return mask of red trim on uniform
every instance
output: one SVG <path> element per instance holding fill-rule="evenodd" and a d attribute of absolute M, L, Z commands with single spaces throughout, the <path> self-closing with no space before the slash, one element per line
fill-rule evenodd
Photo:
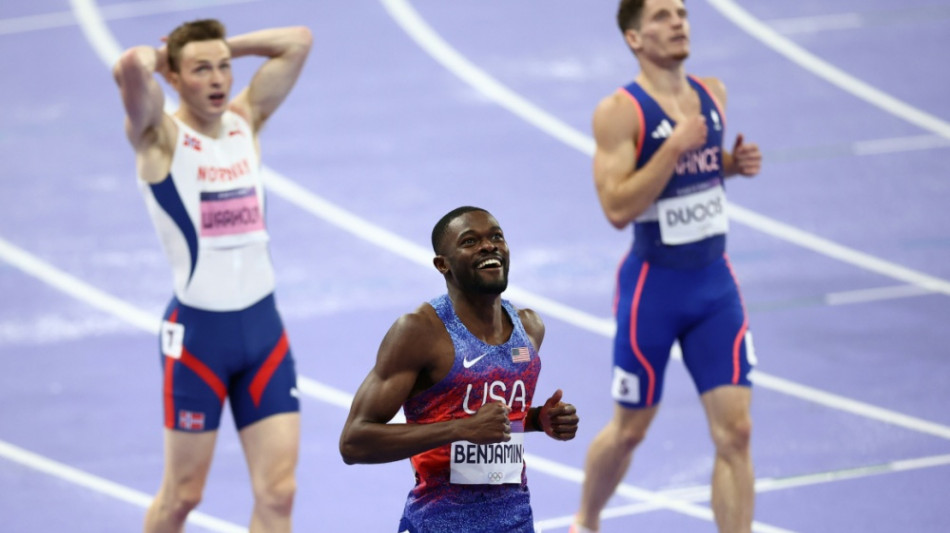
<path fill-rule="evenodd" d="M 165 358 L 164 379 L 163 384 L 164 410 L 165 419 L 164 422 L 166 428 L 172 429 L 176 427 L 173 390 L 174 378 L 174 368 L 176 361 L 175 359 L 166 355 Z M 177 322 L 178 309 L 174 308 L 167 321 L 173 324 Z"/>
<path fill-rule="evenodd" d="M 710 97 L 716 107 L 719 114 L 722 122 L 723 130 L 727 129 L 726 128 L 726 116 L 723 109 L 716 96 L 707 86 L 702 80 L 697 77 L 691 75 L 687 76 L 694 81 L 702 87 Z"/>
<path fill-rule="evenodd" d="M 733 363 L 734 367 L 732 380 L 732 384 L 738 384 L 740 377 L 740 366 L 741 344 L 748 328 L 748 317 L 746 313 L 744 303 L 735 273 L 729 260 L 727 254 L 724 254 L 724 259 L 736 285 L 739 296 L 743 314 L 743 322 L 734 340 L 733 349 Z"/>
<path fill-rule="evenodd" d="M 173 391 L 173 384 L 174 368 L 176 360 L 167 356 L 165 357 L 164 380 L 163 390 L 164 404 L 164 413 L 165 417 L 164 424 L 166 428 L 172 429 L 176 427 Z"/>
<path fill-rule="evenodd" d="M 648 389 L 646 401 L 646 406 L 652 406 L 655 386 L 655 376 L 654 371 L 648 360 L 644 357 L 637 343 L 637 327 L 636 329 L 638 310 L 641 296 L 649 268 L 649 262 L 644 262 L 641 268 L 631 307 L 630 332 L 630 343 L 636 357 L 646 370 L 648 378 Z"/>
<path fill-rule="evenodd" d="M 198 375 L 215 393 L 218 396 L 219 400 L 223 402 L 227 394 L 227 388 L 217 375 L 211 369 L 189 352 L 183 347 L 182 351 L 181 362 L 187 367 Z"/>
<path fill-rule="evenodd" d="M 613 311 L 615 318 L 616 316 L 619 305 L 620 291 L 620 275 L 622 268 L 628 257 L 630 252 L 628 252 L 621 261 L 617 268 L 617 272 L 615 278 L 615 288 L 613 302 Z"/>
<path fill-rule="evenodd" d="M 644 113 L 641 106 L 635 96 L 625 88 L 621 88 L 620 91 L 627 95 L 634 104 L 636 109 L 639 121 L 639 135 L 636 141 L 636 148 L 635 161 L 637 159 L 642 151 L 643 144 L 646 136 L 644 131 L 645 127 L 645 122 Z"/>
<path fill-rule="evenodd" d="M 284 358 L 289 348 L 286 332 L 283 332 L 277 344 L 267 358 L 253 379 L 249 387 L 249 391 L 256 407 L 259 407 L 260 401 L 264 391 L 272 376 Z"/>

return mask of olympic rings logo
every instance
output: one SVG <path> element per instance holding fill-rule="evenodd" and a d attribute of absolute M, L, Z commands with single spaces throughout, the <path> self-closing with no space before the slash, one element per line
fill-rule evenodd
<path fill-rule="evenodd" d="M 494 483 L 500 483 L 504 478 L 504 474 L 501 472 L 492 472 L 488 473 L 489 482 Z"/>

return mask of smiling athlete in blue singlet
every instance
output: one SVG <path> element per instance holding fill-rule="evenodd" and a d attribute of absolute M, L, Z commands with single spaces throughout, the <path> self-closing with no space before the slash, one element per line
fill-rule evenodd
<path fill-rule="evenodd" d="M 525 431 L 542 431 L 554 439 L 569 440 L 576 434 L 578 419 L 573 406 L 560 401 L 563 394 L 558 389 L 541 407 L 531 407 L 541 364 L 538 355 L 545 329 L 538 315 L 529 309 L 517 309 L 499 296 L 507 286 L 509 251 L 498 222 L 483 209 L 463 206 L 446 214 L 433 229 L 434 264 L 446 280 L 448 292 L 398 319 L 382 341 L 375 365 L 358 390 L 340 439 L 340 450 L 346 463 L 381 463 L 411 458 L 416 484 L 410 491 L 398 531 L 413 533 L 497 532 L 532 533 L 534 529 L 524 456 Z M 402 406 L 407 424 L 388 424 Z"/>

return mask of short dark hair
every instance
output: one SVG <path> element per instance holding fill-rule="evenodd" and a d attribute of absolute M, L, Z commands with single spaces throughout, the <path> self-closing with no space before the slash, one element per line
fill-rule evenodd
<path fill-rule="evenodd" d="M 629 29 L 639 29 L 642 21 L 642 14 L 644 6 L 646 0 L 621 0 L 617 12 L 617 23 L 621 33 L 625 33 Z"/>
<path fill-rule="evenodd" d="M 179 73 L 180 65 L 181 50 L 190 42 L 217 40 L 225 40 L 226 36 L 225 26 L 219 21 L 215 19 L 202 19 L 181 24 L 169 34 L 166 42 L 167 58 L 170 71 Z"/>
<path fill-rule="evenodd" d="M 433 228 L 431 238 L 433 250 L 436 254 L 440 254 L 441 243 L 446 233 L 448 225 L 454 220 L 463 214 L 474 211 L 479 211 L 488 213 L 488 211 L 482 208 L 471 206 L 461 206 L 450 211 L 440 218 Z"/>

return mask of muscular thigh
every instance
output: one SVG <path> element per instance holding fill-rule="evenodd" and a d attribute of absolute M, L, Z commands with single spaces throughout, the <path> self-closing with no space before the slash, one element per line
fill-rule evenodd
<path fill-rule="evenodd" d="M 662 396 L 665 372 L 670 356 L 670 351 L 682 327 L 681 301 L 669 295 L 676 290 L 675 273 L 659 268 L 635 258 L 629 259 L 622 265 L 618 279 L 616 315 L 617 331 L 614 341 L 614 357 L 612 391 L 613 399 L 625 407 L 635 408 L 652 406 L 659 402 Z"/>
<path fill-rule="evenodd" d="M 702 305 L 694 322 L 680 338 L 684 361 L 700 394 L 722 385 L 750 386 L 748 375 L 755 361 L 747 319 L 738 287 L 727 261 L 723 260 L 704 273 L 703 285 L 697 288 L 696 302 Z"/>

